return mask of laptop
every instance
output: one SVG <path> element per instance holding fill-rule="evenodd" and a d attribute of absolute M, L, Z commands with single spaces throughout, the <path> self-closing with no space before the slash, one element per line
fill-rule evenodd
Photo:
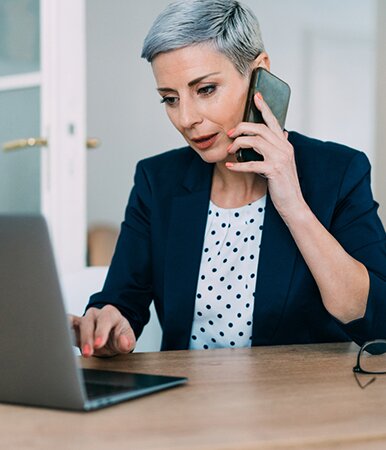
<path fill-rule="evenodd" d="M 0 358 L 1 362 L 0 379 L 0 402 L 83 411 L 87 411 L 97 409 L 183 384 L 188 380 L 184 377 L 178 377 L 86 369 L 79 368 L 80 358 L 75 355 L 73 344 L 73 334 L 66 314 L 47 226 L 44 217 L 37 216 L 0 215 Z"/>

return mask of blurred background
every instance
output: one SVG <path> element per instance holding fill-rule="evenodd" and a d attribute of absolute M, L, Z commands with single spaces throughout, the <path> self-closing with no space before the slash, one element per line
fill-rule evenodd
<path fill-rule="evenodd" d="M 170 0 L 54 0 L 0 0 L 0 178 L 0 212 L 43 213 L 48 221 L 69 310 L 81 313 L 89 294 L 101 287 L 109 263 L 132 184 L 136 163 L 141 159 L 186 144 L 168 120 L 156 90 L 150 64 L 140 58 L 143 40 L 153 21 Z M 386 0 L 244 0 L 258 16 L 266 49 L 271 56 L 271 71 L 291 85 L 292 93 L 286 128 L 317 138 L 339 142 L 364 151 L 373 165 L 372 182 L 375 198 L 381 204 L 380 215 L 386 224 Z"/>

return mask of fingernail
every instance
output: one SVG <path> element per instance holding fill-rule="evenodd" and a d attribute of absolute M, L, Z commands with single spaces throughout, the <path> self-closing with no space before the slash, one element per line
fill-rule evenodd
<path fill-rule="evenodd" d="M 226 162 L 225 165 L 226 167 L 230 167 L 229 168 L 234 166 L 234 163 L 228 162 Z"/>
<path fill-rule="evenodd" d="M 102 342 L 102 338 L 101 337 L 97 337 L 95 340 L 94 345 L 95 346 L 99 347 L 100 346 Z"/>
<path fill-rule="evenodd" d="M 258 93 L 256 94 L 259 99 L 262 100 L 263 100 L 263 97 L 261 93 L 260 92 L 256 92 Z"/>
<path fill-rule="evenodd" d="M 91 353 L 91 349 L 89 345 L 90 344 L 85 344 L 82 350 L 82 354 L 85 356 L 89 356 Z"/>
<path fill-rule="evenodd" d="M 226 133 L 228 134 L 226 135 L 231 136 L 235 130 L 235 128 L 233 128 Z"/>

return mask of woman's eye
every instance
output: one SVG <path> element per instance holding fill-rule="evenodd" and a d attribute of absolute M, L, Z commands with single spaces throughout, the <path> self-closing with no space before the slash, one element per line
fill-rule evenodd
<path fill-rule="evenodd" d="M 209 95 L 213 93 L 215 91 L 216 87 L 215 85 L 208 85 L 203 87 L 202 87 L 197 90 L 198 94 Z"/>
<path fill-rule="evenodd" d="M 175 105 L 177 103 L 178 99 L 178 97 L 164 97 L 161 99 L 161 103 L 164 103 L 168 105 Z"/>

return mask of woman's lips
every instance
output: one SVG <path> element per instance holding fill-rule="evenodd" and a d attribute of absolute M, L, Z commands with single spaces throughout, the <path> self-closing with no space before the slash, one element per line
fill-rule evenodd
<path fill-rule="evenodd" d="M 217 138 L 218 134 L 219 133 L 217 133 L 209 135 L 201 136 L 197 138 L 191 139 L 194 142 L 195 146 L 202 150 L 206 149 L 213 145 Z"/>

